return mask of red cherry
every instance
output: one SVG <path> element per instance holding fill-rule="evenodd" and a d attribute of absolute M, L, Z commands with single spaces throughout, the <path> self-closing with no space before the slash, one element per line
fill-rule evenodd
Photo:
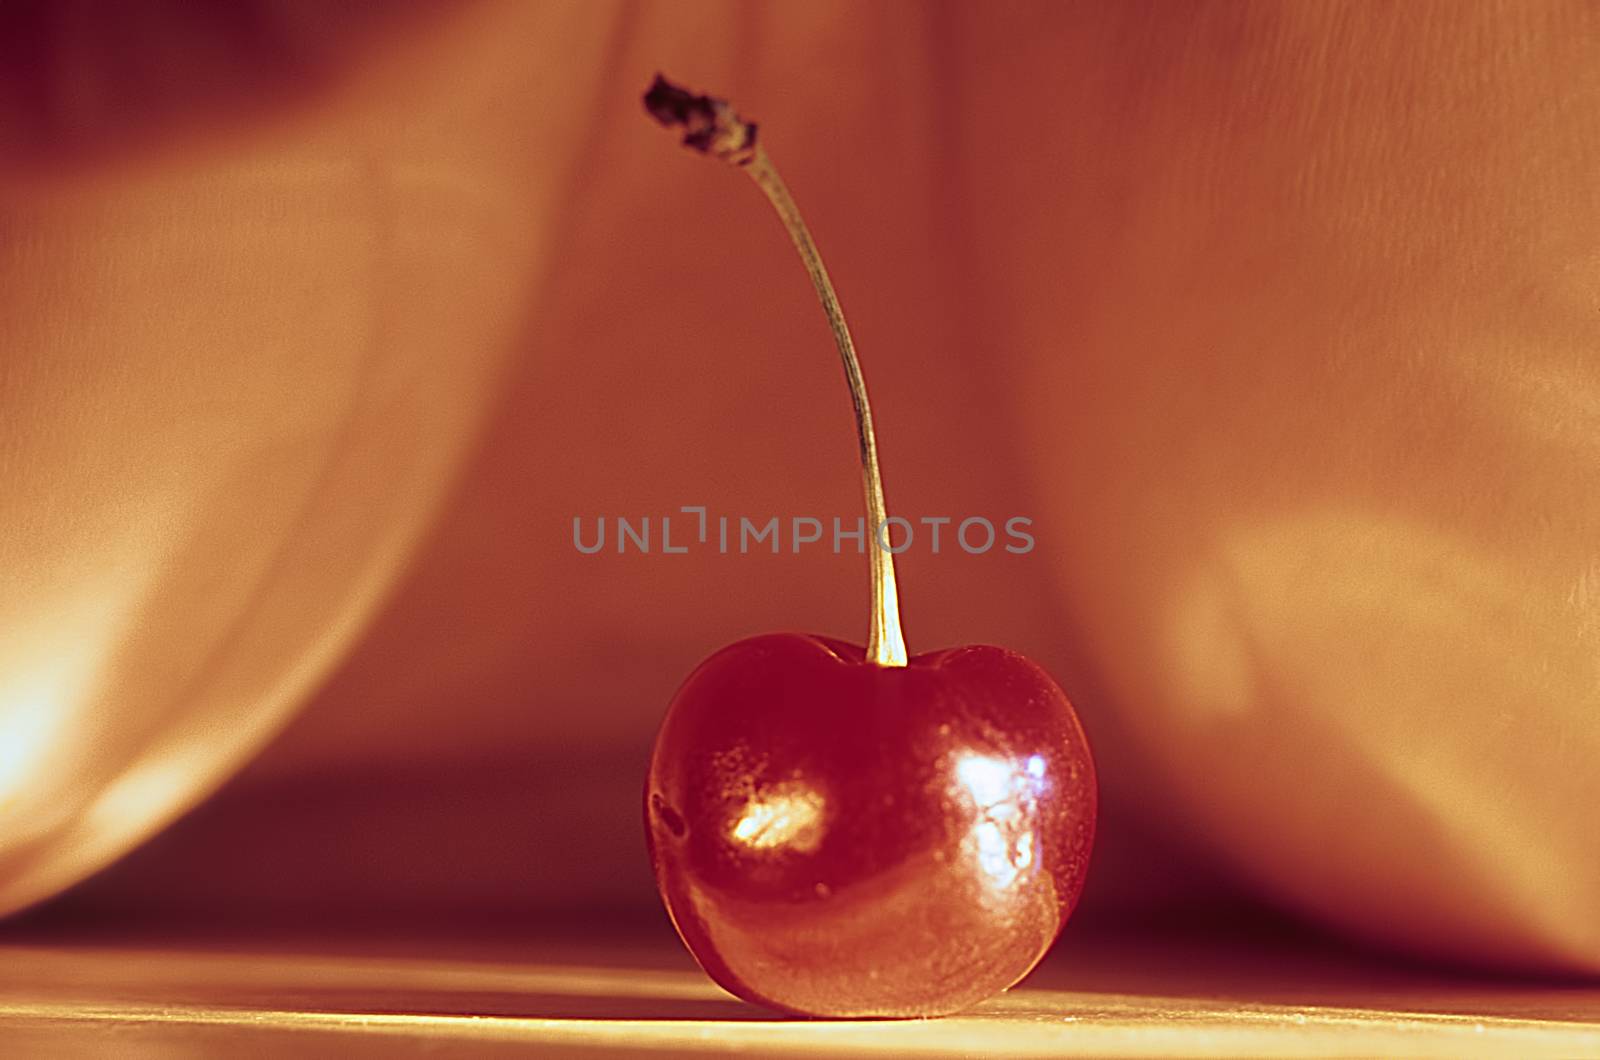
<path fill-rule="evenodd" d="M 960 1010 L 1013 985 L 1029 972 L 1052 944 L 1082 890 L 1094 829 L 1097 787 L 1089 748 L 1070 703 L 1048 675 L 1026 658 L 998 647 L 961 647 L 918 656 L 903 668 L 869 663 L 863 648 L 822 637 L 781 633 L 747 639 L 716 652 L 691 675 L 673 701 L 656 742 L 647 783 L 647 835 L 657 882 L 678 932 L 713 980 L 742 999 L 792 1013 L 836 1017 L 940 1015 Z"/>
<path fill-rule="evenodd" d="M 823 1016 L 931 1016 L 957 1011 L 1019 982 L 1050 947 L 1081 892 L 1094 832 L 1096 791 L 1091 753 L 1069 701 L 1048 675 L 1022 656 L 996 647 L 963 647 L 908 659 L 900 624 L 893 554 L 881 536 L 870 554 L 872 610 L 866 649 L 828 638 L 788 633 L 758 637 L 726 647 L 697 668 L 673 700 L 655 746 L 646 787 L 647 839 L 659 889 L 681 937 L 709 975 L 736 996 L 788 1012 Z M 644 101 L 658 121 L 683 128 L 685 145 L 743 168 L 775 207 L 812 278 L 838 348 L 854 403 L 868 522 L 881 535 L 888 522 L 868 395 L 843 314 L 813 241 L 754 129 L 722 101 L 686 92 L 658 77 Z"/>

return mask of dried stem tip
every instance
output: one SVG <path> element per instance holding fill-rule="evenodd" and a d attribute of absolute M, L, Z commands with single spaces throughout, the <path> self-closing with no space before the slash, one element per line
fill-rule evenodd
<path fill-rule="evenodd" d="M 667 127 L 681 126 L 684 130 L 683 145 L 739 166 L 745 165 L 754 157 L 758 126 L 740 118 L 725 101 L 708 96 L 695 94 L 673 84 L 658 74 L 643 99 L 645 107 L 654 118 Z"/>

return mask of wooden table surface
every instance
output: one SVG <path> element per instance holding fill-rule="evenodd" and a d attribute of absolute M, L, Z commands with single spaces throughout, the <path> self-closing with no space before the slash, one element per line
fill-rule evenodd
<path fill-rule="evenodd" d="M 1069 935 L 1027 984 L 960 1017 L 924 1021 L 809 1022 L 775 1018 L 724 995 L 695 968 L 675 940 L 657 928 L 594 938 L 501 937 L 482 931 L 409 938 L 406 932 L 305 935 L 177 932 L 12 929 L 0 934 L 0 1055 L 11 1057 L 389 1056 L 470 1057 L 502 1055 L 683 1056 L 727 1052 L 777 1056 L 1344 1056 L 1359 1055 L 1600 1057 L 1600 984 L 1463 977 L 1342 950 L 1326 943 L 1240 937 L 1222 929 L 1201 934 L 1151 928 Z"/>

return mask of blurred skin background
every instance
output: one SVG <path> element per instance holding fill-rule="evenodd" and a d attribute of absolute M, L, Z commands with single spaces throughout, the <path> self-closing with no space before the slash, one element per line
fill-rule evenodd
<path fill-rule="evenodd" d="M 865 638 L 866 564 L 857 554 L 579 554 L 571 522 L 709 507 L 713 515 L 856 517 L 859 500 L 848 400 L 814 295 L 768 206 L 739 176 L 686 155 L 644 116 L 638 98 L 656 70 L 728 98 L 753 119 L 809 218 L 849 313 L 874 401 L 891 513 L 1033 519 L 1031 554 L 910 551 L 899 563 L 911 650 L 982 641 L 1022 650 L 1055 674 L 1078 705 L 1099 758 L 1105 812 L 1083 922 L 1242 906 L 1437 960 L 1545 971 L 1600 972 L 1600 360 L 1600 10 L 1590 4 L 964 4 L 474 3 L 405 5 L 12 5 L 0 19 L 0 893 L 7 910 L 40 901 L 136 847 L 42 915 L 309 923 L 320 920 L 660 922 L 641 840 L 639 792 L 651 737 L 677 682 L 721 644 L 774 628 Z"/>

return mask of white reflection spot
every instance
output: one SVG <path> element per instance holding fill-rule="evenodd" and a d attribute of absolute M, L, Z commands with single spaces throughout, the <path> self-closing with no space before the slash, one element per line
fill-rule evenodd
<path fill-rule="evenodd" d="M 821 793 L 805 784 L 787 783 L 767 790 L 750 798 L 731 830 L 734 839 L 754 849 L 790 848 L 803 852 L 813 851 L 821 841 L 824 803 Z"/>
<path fill-rule="evenodd" d="M 1037 805 L 1036 798 L 1046 768 L 1042 756 L 1034 755 L 1021 765 L 991 756 L 969 753 L 957 760 L 955 768 L 956 777 L 978 808 L 980 816 L 972 831 L 970 839 L 980 868 L 998 888 L 1008 886 L 1033 864 L 1034 850 L 1033 828 Z"/>
<path fill-rule="evenodd" d="M 957 764 L 956 770 L 959 779 L 980 807 L 988 807 L 1006 799 L 1013 785 L 1013 769 L 1000 759 L 968 753 Z"/>

